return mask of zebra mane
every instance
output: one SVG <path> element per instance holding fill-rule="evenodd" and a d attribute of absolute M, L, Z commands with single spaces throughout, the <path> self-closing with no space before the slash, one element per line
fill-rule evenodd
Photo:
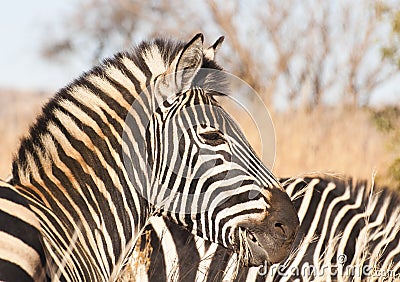
<path fill-rule="evenodd" d="M 187 42 L 166 38 L 157 38 L 149 41 L 143 41 L 135 47 L 133 47 L 131 51 L 125 51 L 117 53 L 113 57 L 105 59 L 100 66 L 93 69 L 88 73 L 102 74 L 102 67 L 105 66 L 118 64 L 122 58 L 126 57 L 133 61 L 138 67 L 148 75 L 150 75 L 148 65 L 144 60 L 144 56 L 148 53 L 154 52 L 154 46 L 161 56 L 163 62 L 154 62 L 156 63 L 160 63 L 166 66 L 170 65 L 174 59 L 185 46 Z M 229 88 L 227 79 L 222 67 L 217 64 L 215 60 L 210 60 L 203 52 L 203 56 L 201 69 L 206 70 L 212 70 L 198 73 L 193 80 L 192 87 L 199 87 L 205 90 L 208 95 L 215 96 L 226 96 L 229 92 Z"/>
<path fill-rule="evenodd" d="M 161 73 L 167 69 L 174 59 L 182 51 L 187 42 L 163 38 L 156 39 L 142 42 L 130 50 L 117 53 L 111 57 L 105 59 L 100 63 L 84 73 L 69 84 L 61 89 L 43 106 L 41 114 L 37 117 L 35 122 L 30 126 L 29 133 L 21 139 L 17 152 L 13 159 L 13 172 L 17 173 L 17 165 L 15 161 L 17 158 L 20 164 L 27 163 L 26 151 L 32 152 L 36 147 L 45 152 L 41 140 L 41 134 L 45 132 L 48 125 L 54 118 L 52 113 L 56 110 L 64 111 L 60 105 L 62 101 L 76 101 L 70 94 L 76 87 L 82 87 L 87 89 L 108 102 L 115 104 L 110 97 L 102 97 L 100 91 L 92 83 L 88 81 L 89 77 L 94 76 L 109 82 L 120 92 L 125 100 L 131 104 L 135 101 L 135 97 L 132 93 L 142 94 L 142 81 L 138 81 L 137 77 L 130 71 L 124 63 L 127 60 L 134 64 L 146 77 L 145 83 L 149 84 L 149 78 L 158 74 L 153 71 L 155 70 Z M 209 95 L 212 100 L 215 101 L 214 96 L 226 95 L 229 90 L 228 82 L 225 74 L 220 66 L 213 60 L 210 60 L 203 52 L 203 57 L 201 69 L 194 78 L 192 82 L 192 87 L 198 87 L 203 89 L 205 94 Z M 107 72 L 110 68 L 114 68 L 121 72 L 131 80 L 136 89 L 128 89 L 111 78 Z M 18 179 L 18 175 L 13 175 L 14 179 Z M 145 60 L 146 57 L 150 58 L 150 62 Z M 25 170 L 27 167 L 21 167 Z M 89 108 L 88 111 L 93 110 Z"/>
<path fill-rule="evenodd" d="M 354 199 L 357 194 L 362 190 L 363 192 L 362 197 L 364 202 L 369 202 L 371 194 L 379 194 L 381 198 L 391 198 L 392 203 L 395 207 L 400 205 L 400 194 L 389 187 L 377 185 L 379 186 L 375 188 L 374 178 L 374 174 L 372 177 L 372 182 L 365 179 L 356 179 L 352 177 L 340 174 L 315 172 L 316 173 L 309 173 L 298 175 L 294 177 L 288 178 L 280 178 L 280 182 L 285 186 L 296 181 L 300 178 L 303 179 L 304 183 L 310 183 L 311 180 L 316 179 L 320 181 L 321 185 L 316 185 L 321 187 L 325 187 L 327 183 L 333 183 L 336 185 L 335 190 L 337 195 L 343 194 L 344 190 L 349 188 L 351 194 L 350 198 Z M 304 189 L 308 189 L 305 186 Z"/>

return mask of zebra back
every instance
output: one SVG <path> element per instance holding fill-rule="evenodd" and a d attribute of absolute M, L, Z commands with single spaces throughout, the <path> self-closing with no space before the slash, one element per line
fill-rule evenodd
<path fill-rule="evenodd" d="M 224 281 L 233 279 L 237 281 L 290 281 L 297 278 L 303 281 L 325 281 L 333 278 L 343 281 L 363 280 L 374 281 L 393 281 L 400 276 L 400 203 L 398 194 L 385 188 L 378 189 L 368 186 L 367 181 L 354 181 L 350 179 L 339 179 L 327 177 L 306 177 L 295 179 L 281 179 L 297 210 L 301 224 L 290 255 L 287 260 L 279 264 L 256 267 L 241 267 L 236 271 L 238 264 L 236 255 L 229 250 L 217 245 L 206 242 L 200 238 L 192 235 L 165 219 L 154 218 L 146 228 L 151 232 L 151 249 L 150 264 L 145 278 L 151 281 Z M 145 244 L 136 248 L 143 251 Z"/>

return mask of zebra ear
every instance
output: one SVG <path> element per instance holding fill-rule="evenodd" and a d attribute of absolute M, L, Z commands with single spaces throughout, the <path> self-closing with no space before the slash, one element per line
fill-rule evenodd
<path fill-rule="evenodd" d="M 175 80 L 178 90 L 183 92 L 190 88 L 193 79 L 200 68 L 202 64 L 203 60 L 203 43 L 204 39 L 203 34 L 199 33 L 193 37 L 191 41 L 185 46 L 180 55 L 177 64 L 175 74 Z"/>
<path fill-rule="evenodd" d="M 207 59 L 212 60 L 214 60 L 216 52 L 218 51 L 224 40 L 224 36 L 220 36 L 213 45 L 212 45 L 204 51 L 204 55 Z"/>

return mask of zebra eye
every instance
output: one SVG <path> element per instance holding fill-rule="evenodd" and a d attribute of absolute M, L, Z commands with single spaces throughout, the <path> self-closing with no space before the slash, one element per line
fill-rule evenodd
<path fill-rule="evenodd" d="M 217 146 L 226 143 L 226 141 L 223 135 L 219 130 L 215 130 L 215 131 L 204 132 L 199 134 L 199 135 L 204 143 L 213 146 Z"/>

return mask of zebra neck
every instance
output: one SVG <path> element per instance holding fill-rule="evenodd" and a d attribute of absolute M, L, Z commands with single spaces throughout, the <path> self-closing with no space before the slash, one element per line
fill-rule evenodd
<path fill-rule="evenodd" d="M 29 199 L 33 210 L 40 220 L 48 265 L 56 266 L 56 269 L 48 269 L 52 278 L 62 277 L 80 277 L 90 281 L 108 281 L 124 264 L 149 216 L 150 210 L 148 202 L 142 195 L 149 182 L 147 171 L 141 164 L 145 161 L 144 129 L 138 123 L 130 124 L 129 136 L 134 137 L 126 142 L 127 147 L 123 146 L 123 125 L 109 124 L 107 119 L 97 118 L 83 115 L 74 117 L 72 114 L 75 108 L 69 103 L 70 115 L 53 109 L 52 116 L 45 118 L 46 125 L 23 141 L 17 158 L 14 162 L 12 183 Z M 87 258 L 94 258 L 88 262 Z"/>

